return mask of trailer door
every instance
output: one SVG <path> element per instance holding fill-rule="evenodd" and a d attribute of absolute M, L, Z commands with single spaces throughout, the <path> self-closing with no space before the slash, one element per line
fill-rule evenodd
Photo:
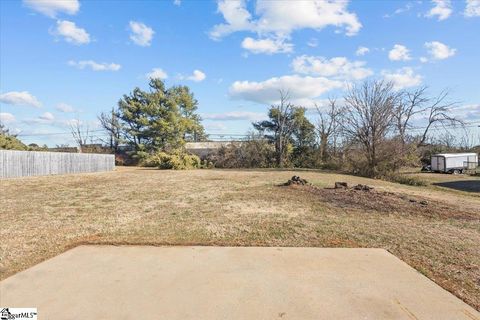
<path fill-rule="evenodd" d="M 441 156 L 437 157 L 437 165 L 438 171 L 444 172 L 446 167 L 446 157 L 442 157 Z"/>
<path fill-rule="evenodd" d="M 472 170 L 476 169 L 478 165 L 478 159 L 476 155 L 472 155 L 467 157 L 468 161 L 467 165 L 467 169 Z"/>

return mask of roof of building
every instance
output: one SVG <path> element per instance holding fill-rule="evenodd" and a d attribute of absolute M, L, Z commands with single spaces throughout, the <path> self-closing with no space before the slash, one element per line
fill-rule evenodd
<path fill-rule="evenodd" d="M 432 156 L 440 156 L 448 158 L 449 157 L 453 157 L 470 156 L 477 156 L 477 154 L 475 153 L 442 153 L 440 154 L 435 154 Z"/>

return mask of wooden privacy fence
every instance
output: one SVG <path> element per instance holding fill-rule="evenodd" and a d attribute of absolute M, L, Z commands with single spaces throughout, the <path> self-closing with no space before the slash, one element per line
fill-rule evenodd
<path fill-rule="evenodd" d="M 57 152 L 18 151 L 11 150 L 0 150 L 0 178 L 10 178 L 32 176 L 78 173 L 109 171 L 115 169 L 115 159 L 114 155 L 108 154 L 67 153 Z"/>

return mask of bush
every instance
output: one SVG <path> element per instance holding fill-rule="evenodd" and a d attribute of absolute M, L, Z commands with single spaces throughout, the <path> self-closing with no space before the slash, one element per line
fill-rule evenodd
<path fill-rule="evenodd" d="M 250 134 L 246 140 L 241 142 L 233 142 L 220 148 L 207 159 L 214 163 L 215 167 L 220 168 L 266 168 L 275 166 L 274 146 L 265 139 L 254 134 Z"/>
<path fill-rule="evenodd" d="M 157 167 L 160 169 L 165 169 L 184 170 L 200 168 L 201 166 L 201 161 L 199 157 L 195 155 L 189 154 L 180 150 L 176 150 L 170 153 L 163 152 L 158 152 L 151 155 L 142 160 L 141 165 L 147 167 Z"/>
<path fill-rule="evenodd" d="M 411 186 L 426 186 L 427 182 L 415 176 L 411 176 L 402 174 L 394 173 L 392 173 L 385 176 L 384 177 L 385 180 Z"/>

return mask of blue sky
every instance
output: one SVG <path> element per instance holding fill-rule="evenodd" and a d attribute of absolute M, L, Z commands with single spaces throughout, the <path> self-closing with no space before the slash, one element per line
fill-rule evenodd
<path fill-rule="evenodd" d="M 445 88 L 450 88 L 452 99 L 460 102 L 454 113 L 470 122 L 480 121 L 480 1 L 335 1 L 331 0 L 293 1 L 252 0 L 248 1 L 125 1 L 26 0 L 22 1 L 0 1 L 0 120 L 28 143 L 73 144 L 69 134 L 69 123 L 77 119 L 97 131 L 96 117 L 100 112 L 110 110 L 122 96 L 137 87 L 146 88 L 150 76 L 163 77 L 168 85 L 183 84 L 190 86 L 197 99 L 207 132 L 213 134 L 242 134 L 251 128 L 250 122 L 264 118 L 269 104 L 274 103 L 280 89 L 289 90 L 293 101 L 311 109 L 315 102 L 320 105 L 329 97 L 340 96 L 347 85 L 372 77 L 393 80 L 399 89 L 428 84 L 431 94 L 436 94 Z M 93 131 L 94 139 L 101 138 L 102 132 Z M 314 112 L 309 112 L 310 117 L 315 120 Z"/>

